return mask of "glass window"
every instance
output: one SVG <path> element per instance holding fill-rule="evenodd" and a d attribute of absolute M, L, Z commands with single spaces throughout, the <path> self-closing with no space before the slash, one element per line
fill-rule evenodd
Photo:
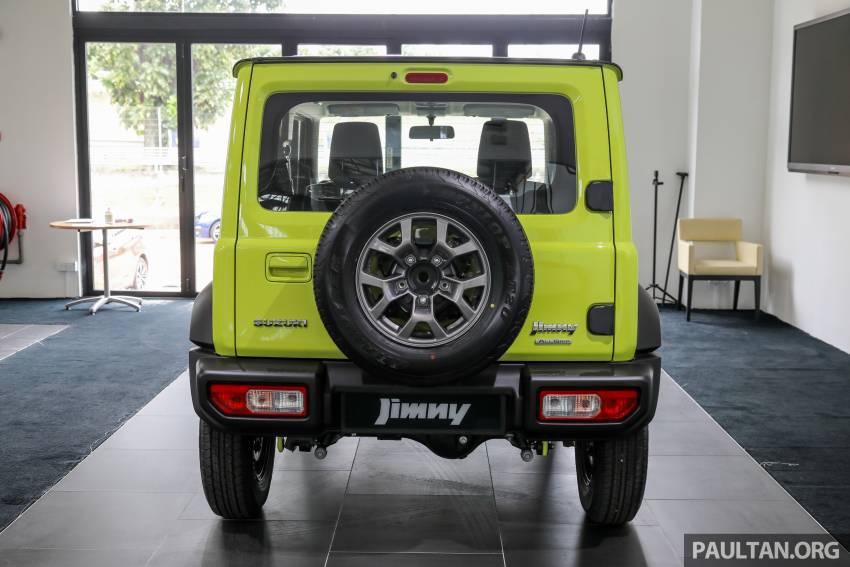
<path fill-rule="evenodd" d="M 488 57 L 492 56 L 492 46 L 488 44 L 402 44 L 401 54 L 405 56 L 456 56 L 479 57 Z"/>
<path fill-rule="evenodd" d="M 386 45 L 345 45 L 323 44 L 299 44 L 297 54 L 301 56 L 377 56 L 386 55 L 387 50 Z"/>
<path fill-rule="evenodd" d="M 578 44 L 512 44 L 508 46 L 508 56 L 520 58 L 543 58 L 570 59 L 578 48 Z M 585 44 L 582 51 L 588 60 L 599 60 L 599 45 L 595 44 Z"/>
<path fill-rule="evenodd" d="M 103 289 L 103 254 L 108 254 L 110 284 L 113 290 L 180 291 L 179 180 L 177 165 L 176 66 L 176 49 L 174 44 L 154 43 L 88 43 L 86 58 L 90 181 L 92 218 L 101 221 L 109 214 L 116 220 L 130 220 L 150 224 L 148 229 L 115 231 L 108 236 L 109 249 L 104 251 L 98 232 L 94 232 L 92 248 L 94 288 Z"/>
<path fill-rule="evenodd" d="M 494 189 L 517 214 L 567 213 L 574 208 L 576 200 L 576 172 L 572 112 L 568 100 L 557 95 L 413 94 L 401 99 L 398 94 L 350 94 L 329 100 L 301 93 L 273 95 L 266 104 L 263 125 L 257 198 L 265 209 L 280 211 L 332 211 L 347 196 L 386 171 L 417 166 L 430 166 L 451 169 L 478 179 Z"/>
<path fill-rule="evenodd" d="M 193 12 L 200 13 L 204 12 L 245 13 L 271 13 L 283 11 L 287 0 L 76 0 L 79 11 L 123 11 L 146 12 Z"/>
<path fill-rule="evenodd" d="M 468 0 L 461 2 L 454 0 L 430 0 L 426 2 L 404 2 L 397 0 L 360 0 L 355 4 L 348 0 L 130 0 L 77 0 L 78 9 L 84 11 L 188 12 L 263 13 L 281 12 L 313 14 L 526 14 L 583 14 L 586 8 L 592 14 L 607 14 L 608 0 L 533 0 L 529 2 L 494 2 L 490 0 Z"/>

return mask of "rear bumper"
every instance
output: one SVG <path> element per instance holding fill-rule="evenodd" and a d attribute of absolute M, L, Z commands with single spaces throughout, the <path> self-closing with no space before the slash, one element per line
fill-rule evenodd
<path fill-rule="evenodd" d="M 407 386 L 369 376 L 352 363 L 343 361 L 221 357 L 204 349 L 196 348 L 190 351 L 190 386 L 195 411 L 203 419 L 219 429 L 242 433 L 314 438 L 330 434 L 373 436 L 408 436 L 426 434 L 472 434 L 487 437 L 502 437 L 509 434 L 518 435 L 530 440 L 598 439 L 626 434 L 647 424 L 653 417 L 657 406 L 661 367 L 660 357 L 645 355 L 628 362 L 610 363 L 507 363 L 497 364 L 476 376 L 450 385 L 422 387 Z M 543 389 L 591 389 L 595 388 L 633 388 L 639 390 L 639 407 L 631 414 L 619 422 L 543 422 L 538 419 L 538 394 Z M 211 405 L 208 397 L 209 385 L 217 382 L 304 386 L 307 390 L 308 416 L 297 418 L 234 417 L 224 415 Z M 416 421 L 390 420 L 382 425 L 358 418 L 352 410 L 362 407 L 361 399 L 375 405 L 379 399 L 403 400 L 407 399 L 466 402 L 486 401 L 481 411 L 455 426 L 445 420 Z"/>

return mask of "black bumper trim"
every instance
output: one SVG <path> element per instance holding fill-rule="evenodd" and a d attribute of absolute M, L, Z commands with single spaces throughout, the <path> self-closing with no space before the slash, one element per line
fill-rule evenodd
<path fill-rule="evenodd" d="M 245 433 L 314 438 L 328 434 L 399 435 L 480 433 L 491 438 L 513 433 L 529 439 L 552 440 L 567 440 L 616 436 L 630 432 L 648 423 L 654 415 L 657 404 L 661 370 L 660 357 L 647 355 L 626 362 L 552 363 L 503 363 L 494 365 L 477 375 L 449 385 L 415 387 L 369 376 L 352 363 L 345 361 L 221 357 L 207 350 L 196 348 L 190 351 L 190 386 L 195 411 L 202 419 L 221 429 Z M 428 430 L 398 427 L 352 429 L 345 427 L 342 417 L 342 396 L 348 393 L 364 393 L 385 396 L 497 396 L 502 400 L 504 431 L 490 428 L 486 431 L 444 427 Z M 600 388 L 634 387 L 640 391 L 639 408 L 622 422 L 540 422 L 537 418 L 537 398 L 539 390 L 545 388 Z M 303 418 L 232 417 L 223 415 L 211 405 L 206 394 L 212 382 L 302 385 L 308 389 L 308 415 Z"/>

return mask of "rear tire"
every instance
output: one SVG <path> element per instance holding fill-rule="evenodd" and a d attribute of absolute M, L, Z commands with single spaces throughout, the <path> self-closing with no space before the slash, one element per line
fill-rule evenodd
<path fill-rule="evenodd" d="M 263 506 L 268 496 L 273 471 L 275 442 L 274 437 L 255 437 L 238 435 L 218 430 L 201 419 L 199 435 L 200 465 L 203 488 L 208 503 L 213 512 L 226 519 L 251 519 L 261 517 Z"/>
<path fill-rule="evenodd" d="M 596 524 L 612 526 L 622 525 L 634 518 L 642 503 L 646 482 L 648 454 L 648 429 L 645 427 L 625 437 L 601 441 L 576 441 L 575 452 L 578 486 L 581 503 L 591 521 Z"/>

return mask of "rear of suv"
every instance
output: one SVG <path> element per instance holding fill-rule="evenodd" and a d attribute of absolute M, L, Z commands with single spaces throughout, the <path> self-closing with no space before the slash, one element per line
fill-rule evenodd
<path fill-rule="evenodd" d="M 241 61 L 233 70 L 237 79 L 219 238 L 216 242 L 213 283 L 199 294 L 192 315 L 190 369 L 193 402 L 200 419 L 200 459 L 205 494 L 213 511 L 226 518 L 258 517 L 269 491 L 276 449 L 312 451 L 321 459 L 343 437 L 411 438 L 445 458 L 463 458 L 488 439 L 507 439 L 526 462 L 561 445 L 575 447 L 580 499 L 592 522 L 618 525 L 633 518 L 641 504 L 646 478 L 648 425 L 656 409 L 660 374 L 658 309 L 637 283 L 637 261 L 631 230 L 617 66 L 601 62 L 492 59 L 316 59 L 292 57 Z"/>

